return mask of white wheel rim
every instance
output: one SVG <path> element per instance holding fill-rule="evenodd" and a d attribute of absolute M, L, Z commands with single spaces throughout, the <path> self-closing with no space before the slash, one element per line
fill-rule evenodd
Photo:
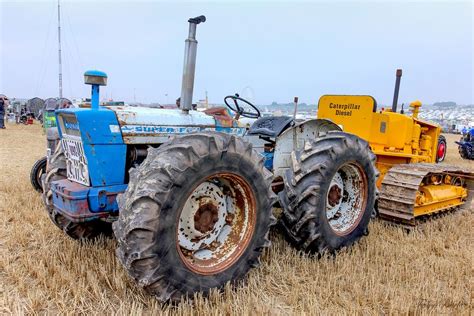
<path fill-rule="evenodd" d="M 177 231 L 177 242 L 180 255 L 188 267 L 195 272 L 203 274 L 214 274 L 224 270 L 239 258 L 249 242 L 254 231 L 256 219 L 256 212 L 255 199 L 249 185 L 239 176 L 231 174 L 218 174 L 199 184 L 188 197 L 180 214 Z"/>
<path fill-rule="evenodd" d="M 360 166 L 353 163 L 346 163 L 340 167 L 332 179 L 329 186 L 326 202 L 326 217 L 331 228 L 337 235 L 347 235 L 355 229 L 360 221 L 366 207 L 368 187 L 366 178 Z"/>

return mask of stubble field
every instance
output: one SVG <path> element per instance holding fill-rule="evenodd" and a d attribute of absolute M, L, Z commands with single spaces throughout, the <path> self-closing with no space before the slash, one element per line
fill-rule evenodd
<path fill-rule="evenodd" d="M 141 291 L 129 278 L 116 259 L 114 252 L 116 242 L 112 238 L 81 244 L 67 237 L 51 223 L 44 209 L 40 196 L 29 184 L 29 172 L 33 163 L 45 153 L 45 137 L 39 125 L 21 126 L 9 124 L 6 130 L 0 130 L 0 314 L 159 314 L 191 314 L 208 315 L 231 314 L 376 314 L 471 314 L 473 309 L 473 239 L 474 215 L 471 209 L 456 212 L 428 221 L 410 233 L 399 227 L 395 227 L 376 220 L 370 224 L 370 234 L 350 249 L 341 252 L 334 258 L 316 259 L 296 253 L 276 232 L 272 236 L 272 247 L 263 254 L 261 268 L 252 270 L 246 282 L 234 289 L 227 287 L 222 293 L 214 292 L 209 298 L 195 297 L 194 302 L 184 301 L 177 306 L 161 305 Z M 449 150 L 446 163 L 461 165 L 474 171 L 474 162 L 460 160 L 454 142 L 459 135 L 447 135 Z"/>

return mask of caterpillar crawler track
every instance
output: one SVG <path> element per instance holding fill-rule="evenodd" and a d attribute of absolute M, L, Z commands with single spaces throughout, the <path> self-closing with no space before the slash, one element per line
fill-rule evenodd
<path fill-rule="evenodd" d="M 419 163 L 417 164 L 403 164 L 392 167 L 386 174 L 381 184 L 378 202 L 378 211 L 381 218 L 410 226 L 416 226 L 416 217 L 427 215 L 432 215 L 437 213 L 451 210 L 463 206 L 471 207 L 474 191 L 474 173 L 470 171 L 454 166 L 430 164 L 426 163 Z"/>

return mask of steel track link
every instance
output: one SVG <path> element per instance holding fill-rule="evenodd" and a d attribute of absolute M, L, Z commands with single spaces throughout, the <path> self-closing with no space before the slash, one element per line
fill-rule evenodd
<path fill-rule="evenodd" d="M 378 204 L 378 208 L 379 216 L 383 219 L 399 223 L 410 226 L 415 226 L 416 224 L 414 213 L 414 209 L 416 194 L 422 181 L 426 176 L 436 174 L 447 174 L 463 178 L 469 191 L 468 200 L 462 205 L 471 208 L 471 205 L 474 193 L 474 173 L 456 166 L 437 164 L 419 163 L 417 164 L 406 164 L 398 165 L 390 169 L 383 179 L 379 195 Z M 438 212 L 450 210 L 441 208 Z"/>

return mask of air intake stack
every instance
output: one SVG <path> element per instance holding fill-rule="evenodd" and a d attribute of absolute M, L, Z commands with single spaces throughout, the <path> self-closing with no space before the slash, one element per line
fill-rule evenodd
<path fill-rule="evenodd" d="M 99 94 L 99 87 L 102 86 L 106 86 L 107 84 L 107 80 L 108 78 L 106 73 L 101 71 L 95 70 L 89 70 L 84 73 L 84 78 L 85 84 L 91 85 L 92 86 L 91 93 L 91 109 L 94 110 L 98 110 L 99 108 L 99 103 L 100 99 Z"/>

